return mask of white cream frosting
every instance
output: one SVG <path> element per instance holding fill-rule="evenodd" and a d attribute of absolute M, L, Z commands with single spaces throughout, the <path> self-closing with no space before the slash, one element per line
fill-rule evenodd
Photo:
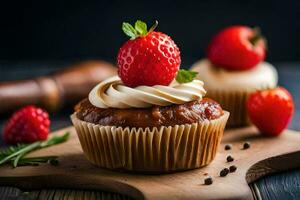
<path fill-rule="evenodd" d="M 230 71 L 214 66 L 208 59 L 204 59 L 199 61 L 192 66 L 191 70 L 198 72 L 197 79 L 201 79 L 205 83 L 205 87 L 208 91 L 213 90 L 226 90 L 231 91 L 246 90 L 251 91 L 259 89 L 272 88 L 276 87 L 278 79 L 277 71 L 271 64 L 266 62 L 262 62 L 252 69 L 243 71 Z"/>
<path fill-rule="evenodd" d="M 144 108 L 152 106 L 152 105 L 165 106 L 172 104 L 181 104 L 195 100 L 201 100 L 206 92 L 203 87 L 203 82 L 199 80 L 193 80 L 192 82 L 180 84 L 174 80 L 169 86 L 156 85 L 151 87 L 147 86 L 140 86 L 133 88 L 128 87 L 124 85 L 118 76 L 114 76 L 105 80 L 94 87 L 89 94 L 89 99 L 90 103 L 97 107 L 102 108 Z"/>

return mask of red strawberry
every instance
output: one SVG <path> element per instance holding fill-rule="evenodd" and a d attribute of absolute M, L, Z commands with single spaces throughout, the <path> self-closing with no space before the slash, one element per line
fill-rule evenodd
<path fill-rule="evenodd" d="M 260 33 L 259 29 L 253 29 L 249 27 L 243 26 L 232 26 L 227 28 L 226 28 L 214 36 L 209 45 L 207 51 L 207 56 L 210 61 L 214 64 L 228 70 L 247 70 L 252 68 L 258 64 L 259 62 L 263 61 L 265 57 L 266 45 L 265 39 L 263 37 Z"/>
<path fill-rule="evenodd" d="M 137 21 L 134 29 L 129 23 L 123 23 L 122 29 L 127 35 L 131 37 L 131 40 L 127 41 L 120 49 L 117 56 L 118 74 L 124 84 L 130 87 L 134 87 L 142 85 L 152 86 L 155 85 L 169 85 L 174 78 L 179 68 L 181 61 L 179 49 L 170 37 L 163 33 L 153 31 L 157 25 L 157 23 L 148 31 L 145 22 Z"/>
<path fill-rule="evenodd" d="M 277 87 L 279 88 L 262 91 L 259 91 L 251 94 L 247 102 L 248 114 L 251 120 L 263 134 L 272 136 L 276 136 L 280 134 L 288 125 L 289 121 L 290 121 L 294 111 L 294 105 L 292 97 L 290 93 L 285 89 L 281 87 Z"/>
<path fill-rule="evenodd" d="M 5 142 L 10 144 L 23 143 L 29 143 L 34 142 L 40 140 L 46 140 L 48 136 L 50 122 L 49 118 L 48 113 L 39 108 L 32 106 L 27 106 L 15 112 L 5 125 L 3 133 L 3 138 Z"/>

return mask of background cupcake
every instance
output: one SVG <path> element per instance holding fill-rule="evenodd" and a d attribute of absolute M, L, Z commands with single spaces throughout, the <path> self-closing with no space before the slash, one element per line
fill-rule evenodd
<path fill-rule="evenodd" d="M 277 84 L 278 78 L 276 69 L 269 63 L 263 61 L 265 57 L 266 45 L 266 41 L 261 35 L 259 30 L 243 26 L 232 26 L 223 30 L 214 36 L 209 45 L 207 51 L 207 55 L 208 59 L 204 59 L 195 63 L 192 67 L 192 70 L 198 72 L 197 78 L 203 80 L 205 84 L 205 88 L 208 91 L 207 96 L 214 99 L 219 102 L 224 109 L 228 110 L 231 114 L 227 125 L 231 127 L 244 126 L 250 123 L 249 122 L 246 110 L 246 100 L 251 93 L 257 90 L 275 88 Z"/>
<path fill-rule="evenodd" d="M 162 173 L 197 168 L 209 164 L 214 158 L 218 149 L 229 114 L 228 112 L 224 111 L 218 103 L 210 99 L 202 99 L 206 92 L 203 87 L 203 82 L 199 80 L 193 80 L 197 73 L 184 70 L 178 70 L 181 62 L 179 49 L 170 37 L 162 33 L 154 32 L 154 26 L 147 32 L 147 26 L 142 21 L 137 21 L 134 28 L 129 24 L 123 23 L 123 31 L 132 38 L 119 49 L 118 58 L 119 76 L 112 77 L 98 84 L 89 94 L 89 98 L 84 100 L 76 106 L 75 112 L 71 117 L 82 147 L 87 159 L 94 164 L 105 168 L 141 172 Z"/>

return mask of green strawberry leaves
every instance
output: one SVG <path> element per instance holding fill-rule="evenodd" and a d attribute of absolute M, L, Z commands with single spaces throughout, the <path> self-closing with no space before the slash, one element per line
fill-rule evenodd
<path fill-rule="evenodd" d="M 141 35 L 146 35 L 148 33 L 147 28 L 147 24 L 145 22 L 138 20 L 135 22 L 135 30 Z"/>
<path fill-rule="evenodd" d="M 122 27 L 123 32 L 127 35 L 132 39 L 133 37 L 133 39 L 137 36 L 137 32 L 134 27 L 130 24 L 125 22 L 123 22 Z"/>
<path fill-rule="evenodd" d="M 262 35 L 261 30 L 259 27 L 254 27 L 253 30 L 254 34 L 253 35 L 250 39 L 250 43 L 255 46 L 258 42 L 262 40 L 264 42 L 266 50 L 267 50 L 268 46 L 268 43 L 265 37 Z"/>
<path fill-rule="evenodd" d="M 137 20 L 135 23 L 134 27 L 130 24 L 126 22 L 123 22 L 122 27 L 123 32 L 128 36 L 129 36 L 131 40 L 132 40 L 138 37 L 142 37 L 147 35 L 147 34 L 151 32 L 157 27 L 158 24 L 157 20 L 155 23 L 149 30 L 148 32 L 147 28 L 147 24 L 144 22 L 140 20 Z"/>
<path fill-rule="evenodd" d="M 197 76 L 198 72 L 186 70 L 182 69 L 183 70 L 179 70 L 177 73 L 176 77 L 176 81 L 179 83 L 187 83 L 193 81 L 193 79 Z"/>

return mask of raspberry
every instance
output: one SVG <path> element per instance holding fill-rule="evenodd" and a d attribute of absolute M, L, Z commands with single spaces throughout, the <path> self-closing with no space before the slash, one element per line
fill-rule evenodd
<path fill-rule="evenodd" d="M 47 112 L 41 109 L 34 106 L 27 106 L 15 112 L 12 116 L 7 122 L 4 127 L 3 136 L 4 141 L 9 144 L 26 143 L 31 143 L 40 140 L 46 140 L 48 136 L 50 123 L 49 116 Z"/>

